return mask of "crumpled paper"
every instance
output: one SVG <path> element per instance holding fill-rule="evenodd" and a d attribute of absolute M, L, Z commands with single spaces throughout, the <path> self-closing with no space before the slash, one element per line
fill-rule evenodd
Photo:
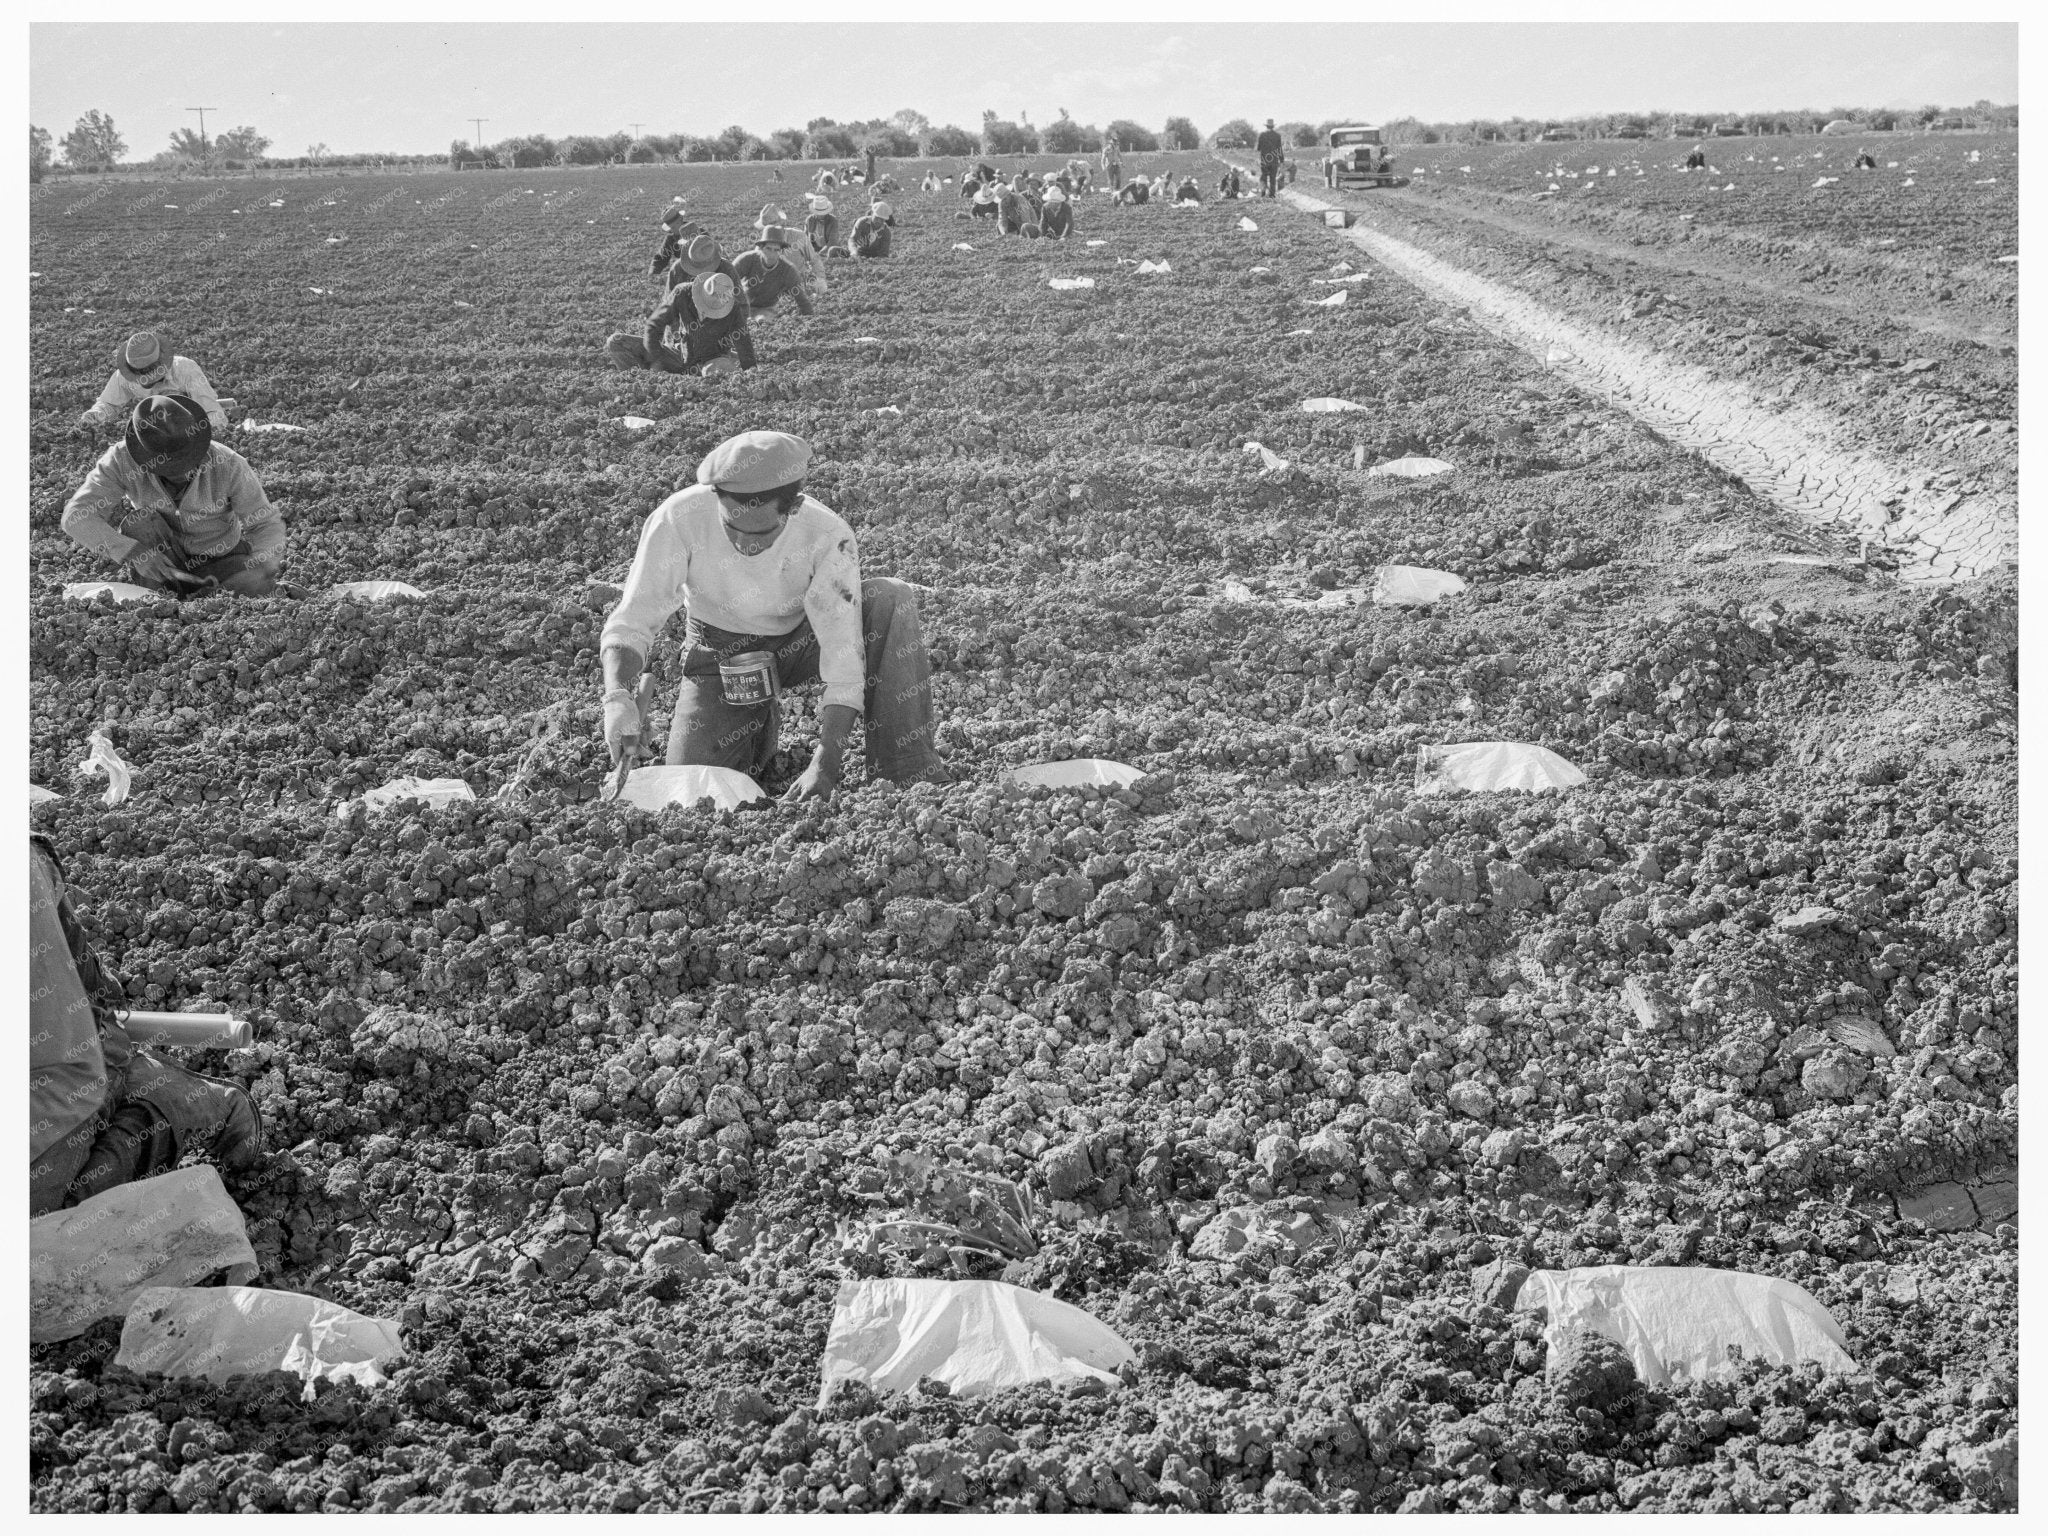
<path fill-rule="evenodd" d="M 405 1352 L 397 1321 L 362 1315 L 334 1302 L 298 1293 L 246 1286 L 198 1287 L 155 1286 L 139 1292 L 128 1309 L 115 1364 L 134 1372 L 202 1378 L 219 1385 L 237 1376 L 282 1371 L 305 1380 L 304 1398 L 311 1401 L 317 1379 L 353 1381 L 368 1389 L 388 1380 L 382 1367 Z"/>
<path fill-rule="evenodd" d="M 1048 1295 L 993 1280 L 882 1279 L 843 1282 L 839 1290 L 821 1367 L 820 1408 L 826 1404 L 837 1380 L 862 1380 L 878 1392 L 907 1390 L 929 1375 L 945 1383 L 955 1396 L 971 1396 L 1030 1383 L 1093 1379 L 1115 1385 L 1117 1368 L 1136 1358 L 1132 1347 L 1093 1315 Z"/>
<path fill-rule="evenodd" d="M 104 733 L 95 731 L 88 738 L 90 755 L 78 768 L 79 773 L 89 776 L 97 772 L 104 772 L 110 782 L 102 798 L 103 804 L 110 807 L 122 803 L 129 794 L 132 775 L 128 765 L 121 759 Z"/>

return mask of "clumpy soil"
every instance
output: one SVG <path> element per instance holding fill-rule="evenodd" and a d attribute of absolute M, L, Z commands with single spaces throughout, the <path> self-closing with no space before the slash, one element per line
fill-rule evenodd
<path fill-rule="evenodd" d="M 723 382 L 608 372 L 595 346 L 655 298 L 633 275 L 673 190 L 733 240 L 778 188 L 759 167 L 527 173 L 237 183 L 192 226 L 265 232 L 130 260 L 100 204 L 46 182 L 32 222 L 31 774 L 96 938 L 140 1005 L 232 1007 L 259 1023 L 253 1052 L 194 1058 L 250 1085 L 277 1151 L 230 1183 L 270 1284 L 400 1319 L 411 1351 L 386 1386 L 160 1379 L 112 1367 L 119 1321 L 30 1354 L 30 1504 L 38 1510 L 1817 1510 L 2015 1507 L 2018 1249 L 2008 1201 L 2017 1134 L 2016 577 L 1916 590 L 1806 564 L 1755 496 L 1378 274 L 1326 309 L 1345 247 L 1273 204 L 1081 209 L 1070 246 L 998 240 L 948 193 L 900 195 L 898 256 L 834 270 L 820 315 L 759 321 L 763 369 Z M 824 807 L 647 813 L 602 801 L 596 638 L 645 514 L 726 434 L 766 424 L 819 445 L 813 491 L 860 529 L 865 569 L 918 581 L 952 786 L 850 782 Z M 91 454 L 63 437 L 108 348 L 174 294 L 195 328 L 178 342 L 254 415 L 308 431 L 235 438 L 292 524 L 295 602 L 68 603 L 60 584 L 99 575 L 55 525 Z M 1006 1277 L 1088 1308 L 1138 1351 L 1117 1387 L 818 1397 L 818 1365 L 840 1281 L 877 1273 Z M 1584 1338 L 1552 1369 L 1539 1320 L 1511 1305 L 1523 1269 L 1606 1263 L 1718 1265 L 1796 1280 L 1840 1322 L 1856 1374 L 1762 1367 L 1674 1392 Z M 1495 738 L 1547 745 L 1589 775 L 1565 794 L 1417 794 L 1424 746 Z M 1036 1230 L 1015 1253 L 870 1240 L 891 1213 L 970 1225 L 952 1169 L 1030 1190 Z M 1426 611 L 1284 603 L 1361 585 L 1386 561 L 1454 571 L 1469 590 Z M 1147 776 L 1118 792 L 1008 788 L 1005 769 L 1077 754 L 1126 760 Z M 466 778 L 476 803 L 368 815 L 353 801 L 398 773 Z M 109 809 L 72 769 L 100 726 L 136 771 L 133 798 Z M 426 598 L 368 606 L 323 591 L 368 576 L 410 581 Z M 1369 477 L 1372 463 L 1418 452 L 1457 466 L 1430 482 Z M 794 776 L 815 721 L 800 700 L 770 790 Z"/>

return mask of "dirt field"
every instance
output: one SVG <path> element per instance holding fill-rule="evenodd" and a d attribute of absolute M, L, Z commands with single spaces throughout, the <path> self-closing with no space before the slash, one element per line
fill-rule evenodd
<path fill-rule="evenodd" d="M 726 241 L 802 184 L 754 166 L 38 188 L 31 220 L 31 776 L 100 945 L 139 1002 L 227 1005 L 258 1020 L 254 1052 L 199 1059 L 252 1085 L 278 1155 L 230 1182 L 271 1284 L 402 1319 L 413 1354 L 387 1388 L 138 1378 L 109 1366 L 120 1324 L 31 1353 L 31 1505 L 48 1510 L 199 1509 L 1997 1509 L 2017 1500 L 2017 574 L 1921 586 L 1813 554 L 1797 520 L 1272 203 L 1080 210 L 1068 246 L 1000 239 L 945 194 L 900 193 L 896 256 L 834 267 L 819 315 L 757 321 L 761 369 L 721 382 L 610 370 L 597 344 L 651 308 L 654 217 L 678 190 Z M 1999 340 L 2015 171 L 1953 191 L 1965 249 L 1864 199 L 1839 222 L 1778 189 L 1824 173 L 1739 171 L 1770 212 L 1631 244 L 1676 204 L 1603 175 L 1621 146 L 1552 145 L 1601 188 L 1529 203 L 1532 163 L 1432 173 L 1373 214 L 1481 272 L 1536 275 L 1564 311 L 1799 392 L 1979 489 L 2016 474 L 2014 358 Z M 825 809 L 646 813 L 600 803 L 598 633 L 645 516 L 727 434 L 766 425 L 809 437 L 822 461 L 809 489 L 859 530 L 864 571 L 920 582 L 945 748 L 966 782 L 904 791 L 854 778 Z M 63 436 L 129 330 L 158 325 L 252 416 L 304 432 L 231 433 L 291 525 L 290 581 L 406 580 L 420 602 L 68 603 L 61 584 L 102 576 L 56 526 L 96 447 Z M 813 1399 L 839 1279 L 881 1273 L 1007 1275 L 1088 1308 L 1140 1351 L 1119 1390 Z M 1538 1322 L 1506 1308 L 1518 1266 L 1707 1264 L 1794 1279 L 1839 1321 L 1859 1374 L 1762 1368 L 1673 1392 L 1578 1358 L 1552 1372 Z M 897 1209 L 954 1218 L 901 1153 L 993 1171 L 1032 1188 L 1045 1211 L 1033 1258 L 869 1252 L 860 1224 Z M 1892 238 L 1962 298 L 1895 314 L 1841 283 L 1754 300 L 1740 242 L 1767 235 L 1842 260 Z M 1586 785 L 1558 795 L 1417 794 L 1424 746 L 1495 738 L 1543 744 L 1586 769 Z M 1362 586 L 1389 561 L 1453 571 L 1470 589 L 1425 611 L 1287 603 Z M 1109 796 L 1004 788 L 1005 769 L 1075 754 L 1122 758 L 1149 776 Z M 476 805 L 366 817 L 341 803 L 401 773 L 466 778 Z M 136 770 L 133 799 L 111 810 L 73 770 L 99 726 Z M 772 791 L 796 772 L 815 700 L 794 711 Z M 1456 466 L 1428 481 L 1368 473 L 1410 453 Z"/>

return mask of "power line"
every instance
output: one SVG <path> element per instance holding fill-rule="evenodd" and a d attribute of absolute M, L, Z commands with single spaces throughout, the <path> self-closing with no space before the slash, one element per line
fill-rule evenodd
<path fill-rule="evenodd" d="M 482 123 L 490 119 L 474 117 L 467 120 L 472 122 L 475 128 L 475 144 L 477 148 L 482 148 L 481 129 Z"/>
<path fill-rule="evenodd" d="M 219 111 L 220 109 L 212 107 L 188 107 L 186 110 L 199 114 L 200 124 L 200 133 L 203 149 L 207 142 L 204 123 L 204 114 L 210 111 Z"/>
<path fill-rule="evenodd" d="M 634 136 L 637 141 L 640 135 L 640 130 L 643 125 L 639 122 L 633 122 L 628 125 L 633 129 Z"/>

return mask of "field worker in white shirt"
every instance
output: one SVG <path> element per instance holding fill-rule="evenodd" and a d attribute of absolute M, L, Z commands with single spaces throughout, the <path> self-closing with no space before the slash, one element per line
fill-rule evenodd
<path fill-rule="evenodd" d="M 129 580 L 185 597 L 220 590 L 248 596 L 273 594 L 285 556 L 286 527 L 245 458 L 213 440 L 209 420 L 196 400 L 176 395 L 151 395 L 135 405 L 123 441 L 104 452 L 62 511 L 61 530 L 78 544 L 127 569 Z"/>
<path fill-rule="evenodd" d="M 854 531 L 839 515 L 801 490 L 812 458 L 808 443 L 787 433 L 753 430 L 725 440 L 698 465 L 695 485 L 668 498 L 647 518 L 623 593 L 601 633 L 605 740 L 613 763 L 644 748 L 635 694 L 655 638 L 679 605 L 687 612 L 680 687 L 667 744 L 666 762 L 727 767 L 763 778 L 778 747 L 781 690 L 821 680 L 820 739 L 809 766 L 783 796 L 786 802 L 828 796 L 841 780 L 843 751 L 856 717 L 864 713 L 868 773 L 900 783 L 950 778 L 934 748 L 929 664 L 913 588 L 892 578 L 861 579 Z M 765 652 L 773 675 L 764 683 L 757 662 L 738 659 Z"/>
<path fill-rule="evenodd" d="M 115 350 L 115 369 L 95 405 L 80 416 L 80 426 L 86 429 L 103 428 L 126 420 L 136 402 L 151 394 L 175 394 L 191 398 L 202 407 L 215 434 L 228 431 L 227 415 L 198 364 L 188 357 L 173 355 L 157 334 L 148 331 L 136 333 Z"/>

